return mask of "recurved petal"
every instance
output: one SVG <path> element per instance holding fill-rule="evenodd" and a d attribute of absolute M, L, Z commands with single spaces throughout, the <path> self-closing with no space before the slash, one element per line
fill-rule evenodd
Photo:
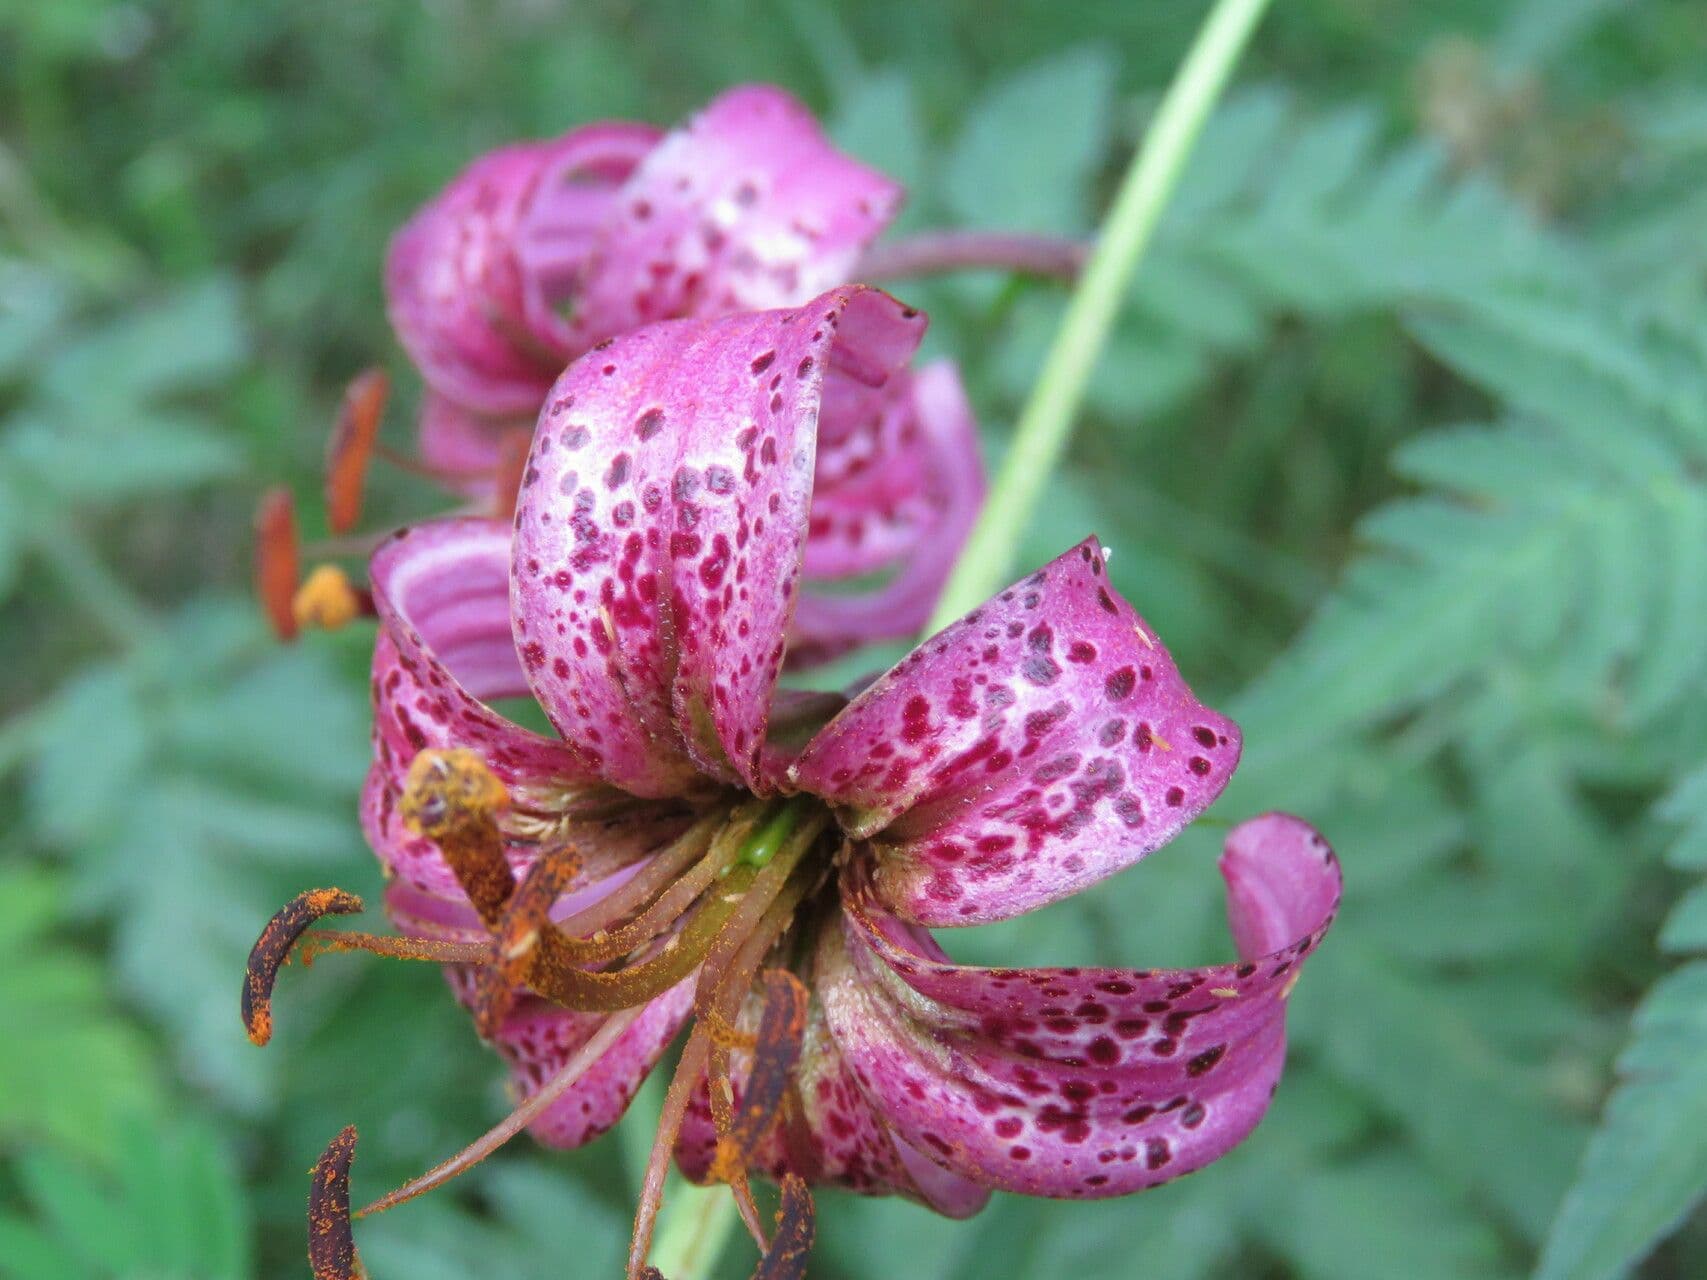
<path fill-rule="evenodd" d="M 873 403 L 846 406 L 856 415 L 851 430 L 832 420 L 827 397 L 805 557 L 806 582 L 791 632 L 790 664 L 805 665 L 872 641 L 913 634 L 922 628 L 978 514 L 986 490 L 975 419 L 954 364 L 942 360 L 920 370 Z M 862 590 L 824 589 L 823 582 L 890 570 L 889 580 Z"/>
<path fill-rule="evenodd" d="M 872 1106 L 848 1070 L 827 1027 L 821 1006 L 815 998 L 810 1006 L 793 1093 L 770 1137 L 760 1147 L 752 1170 L 776 1181 L 791 1171 L 815 1185 L 834 1185 L 863 1195 L 904 1195 L 950 1217 L 963 1218 L 977 1213 L 988 1200 L 988 1190 L 933 1163 L 896 1136 Z M 703 1183 L 709 1175 L 718 1142 L 705 1083 L 703 1079 L 690 1102 L 676 1145 L 677 1161 L 688 1178 Z M 734 1111 L 739 1112 L 752 1066 L 752 1053 L 738 1049 L 730 1056 Z M 748 1000 L 738 1026 L 750 1035 L 756 1028 L 760 1011 L 756 1001 Z"/>
<path fill-rule="evenodd" d="M 598 749 L 605 779 L 637 795 L 677 794 L 701 773 L 764 794 L 774 788 L 763 758 L 774 687 L 796 598 L 813 474 L 817 417 L 825 381 L 852 376 L 878 386 L 904 364 L 919 340 L 924 318 L 879 291 L 850 285 L 799 308 L 658 324 L 625 334 L 575 362 L 553 388 L 536 433 L 518 505 L 511 592 L 515 633 L 531 688 L 566 739 Z"/>
<path fill-rule="evenodd" d="M 652 149 L 623 189 L 602 229 L 599 254 L 589 270 L 574 322 L 585 344 L 661 319 L 794 305 L 848 279 L 859 256 L 893 216 L 903 194 L 897 184 L 833 149 L 808 110 L 788 94 L 772 86 L 750 85 L 728 91 Z"/>
<path fill-rule="evenodd" d="M 493 699 L 527 696 L 528 689 L 510 631 L 508 585 L 510 533 L 502 523 L 477 517 L 427 521 L 399 531 L 376 550 L 370 562 L 371 589 L 381 624 L 374 664 L 375 732 L 401 778 L 416 753 L 425 748 L 474 748 L 506 785 L 584 780 L 592 777 L 600 759 L 595 748 L 545 737 L 510 722 L 486 704 Z"/>
<path fill-rule="evenodd" d="M 1010 917 L 1063 897 L 1138 860 L 1167 842 L 1217 797 L 1236 765 L 1241 742 L 1237 725 L 1199 704 L 1158 638 L 1107 582 L 1101 548 L 1093 537 L 927 641 L 858 696 L 804 749 L 790 773 L 796 785 L 833 803 L 849 833 L 872 841 L 878 893 L 902 917 L 928 925 L 970 924 Z"/>
<path fill-rule="evenodd" d="M 581 128 L 554 140 L 511 145 L 482 155 L 406 223 L 391 242 L 385 272 L 388 312 L 400 340 L 433 389 L 483 413 L 508 413 L 533 411 L 570 353 L 570 334 L 551 308 L 565 296 L 557 291 L 574 278 L 590 247 L 585 238 L 562 237 L 555 255 L 530 253 L 527 262 L 517 252 L 525 229 L 530 243 L 547 226 L 602 220 L 617 188 L 657 138 L 648 127 L 613 122 Z"/>
<path fill-rule="evenodd" d="M 1239 963 L 1190 970 L 990 969 L 951 964 L 925 933 L 885 912 L 856 868 L 845 883 L 848 910 L 842 931 L 827 930 L 818 955 L 817 988 L 829 1026 L 855 1079 L 894 1131 L 950 1170 L 988 1186 L 1038 1195 L 1087 1198 L 1122 1194 L 1166 1181 L 1216 1160 L 1249 1134 L 1265 1112 L 1283 1065 L 1285 1005 L 1304 959 L 1326 933 L 1340 894 L 1339 865 L 1324 840 L 1299 818 L 1271 814 L 1243 824 L 1230 833 L 1222 863 Z"/>

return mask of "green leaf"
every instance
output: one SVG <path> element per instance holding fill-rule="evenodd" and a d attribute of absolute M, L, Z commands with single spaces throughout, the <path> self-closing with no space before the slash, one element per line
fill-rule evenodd
<path fill-rule="evenodd" d="M 950 209 L 969 225 L 1015 231 L 1078 233 L 1091 226 L 1090 183 L 1108 146 L 1115 64 L 1104 49 L 1079 49 L 1032 66 L 997 84 L 971 107 L 964 130 L 946 158 L 945 190 Z"/>
<path fill-rule="evenodd" d="M 629 1217 L 589 1195 L 586 1187 L 536 1161 L 510 1161 L 470 1175 L 458 1187 L 465 1195 L 472 1185 L 491 1208 L 491 1217 L 472 1214 L 451 1195 L 441 1194 L 407 1204 L 357 1228 L 357 1244 L 372 1275 L 408 1276 L 413 1280 L 483 1280 L 498 1275 L 510 1280 L 554 1280 L 565 1275 L 610 1275 L 620 1273 L 627 1252 Z"/>
<path fill-rule="evenodd" d="M 7 1029 L 0 1041 L 0 1139 L 47 1138 L 85 1156 L 103 1156 L 121 1117 L 156 1106 L 160 1087 L 151 1056 L 141 1038 L 113 1006 L 106 973 L 92 960 L 56 941 L 64 894 L 62 880 L 41 870 L 0 869 L 0 1025 Z"/>
<path fill-rule="evenodd" d="M 839 92 L 836 111 L 826 126 L 837 146 L 903 184 L 910 193 L 897 227 L 904 230 L 922 219 L 922 209 L 914 193 L 924 190 L 930 176 L 928 146 L 910 82 L 898 72 L 884 71 L 863 76 Z"/>
<path fill-rule="evenodd" d="M 1458 1205 L 1442 1184 L 1398 1152 L 1354 1158 L 1330 1169 L 1315 1170 L 1310 1178 L 1277 1179 L 1263 1203 L 1259 1228 L 1267 1242 L 1311 1280 L 1365 1280 L 1373 1274 L 1401 1274 L 1409 1280 L 1484 1280 L 1517 1274 L 1505 1259 L 1498 1233 Z"/>
<path fill-rule="evenodd" d="M 230 375 L 247 355 L 248 339 L 236 282 L 226 277 L 212 277 L 180 288 L 151 305 L 131 310 L 60 349 L 43 373 L 43 388 L 49 398 L 66 405 L 87 406 L 134 403 L 163 394 L 202 389 Z"/>
<path fill-rule="evenodd" d="M 1654 1247 L 1707 1192 L 1707 1146 L 1700 1138 L 1707 1130 L 1707 962 L 1694 962 L 1658 981 L 1635 1013 L 1630 1043 L 1619 1059 L 1620 1083 L 1612 1095 L 1575 1180 L 1548 1237 L 1536 1280 L 1592 1280 L 1623 1275 Z"/>
<path fill-rule="evenodd" d="M 1547 302 L 1478 304 L 1474 318 L 1420 322 L 1417 330 L 1444 359 L 1509 399 L 1521 414 L 1503 428 L 1425 437 L 1398 452 L 1399 470 L 1443 492 L 1382 507 L 1361 529 L 1369 549 L 1353 563 L 1342 586 L 1287 655 L 1247 692 L 1237 709 L 1243 722 L 1277 729 L 1247 759 L 1260 767 L 1268 751 L 1281 758 L 1347 729 L 1410 711 L 1459 682 L 1494 696 L 1489 674 L 1511 667 L 1552 685 L 1545 699 L 1592 709 L 1599 717 L 1631 728 L 1661 713 L 1703 671 L 1707 650 L 1697 642 L 1707 619 L 1707 489 L 1700 466 L 1707 453 L 1707 358 L 1682 335 L 1660 326 L 1633 327 L 1587 300 L 1567 298 Z"/>
<path fill-rule="evenodd" d="M 264 1106 L 283 1061 L 278 1054 L 256 1055 L 239 1032 L 233 1002 L 248 949 L 272 911 L 304 887 L 341 881 L 357 889 L 377 881 L 377 865 L 361 847 L 354 797 L 367 764 L 362 696 L 327 659 L 325 646 L 278 647 L 268 640 L 248 603 L 200 601 L 172 620 L 158 646 L 144 646 L 115 664 L 90 669 L 51 703 L 33 756 L 28 793 L 34 825 L 73 860 L 79 902 L 114 918 L 114 960 L 124 993 L 168 1027 L 185 1076 L 244 1109 Z"/>
<path fill-rule="evenodd" d="M 14 423 L 3 459 L 13 469 L 66 500 L 112 502 L 134 496 L 186 488 L 235 475 L 239 471 L 243 455 L 237 445 L 210 425 L 182 415 L 175 419 L 134 412 L 124 414 L 122 423 L 107 421 L 98 429 L 68 431 L 66 423 L 30 416 Z"/>
<path fill-rule="evenodd" d="M 14 1165 L 24 1203 L 35 1223 L 0 1208 L 0 1243 L 10 1235 L 32 1249 L 38 1258 L 56 1258 L 67 1270 L 46 1272 L 19 1265 L 16 1255 L 0 1255 L 0 1273 L 22 1276 L 83 1275 L 103 1277 L 170 1276 L 177 1280 L 240 1280 L 251 1273 L 249 1212 L 238 1190 L 237 1173 L 220 1143 L 200 1123 L 187 1121 L 170 1126 L 132 1121 L 123 1126 L 113 1149 L 117 1164 L 113 1176 L 102 1176 L 61 1151 L 43 1148 L 26 1152 Z"/>
<path fill-rule="evenodd" d="M 14 489 L 14 484 L 0 469 L 0 603 L 7 599 L 15 584 L 19 566 L 25 547 L 25 530 L 19 515 L 19 500 Z"/>
<path fill-rule="evenodd" d="M 65 319 L 73 302 L 73 289 L 53 273 L 33 264 L 0 258 L 0 383 L 16 377 L 41 348 L 45 341 Z"/>
<path fill-rule="evenodd" d="M 1535 1075 L 1504 1055 L 1489 1029 L 1479 1027 L 1457 1006 L 1447 983 L 1420 981 L 1397 971 L 1352 931 L 1361 921 L 1343 919 L 1333 942 L 1314 958 L 1293 999 L 1297 1034 L 1329 1069 L 1357 1086 L 1406 1131 L 1444 1183 L 1491 1198 L 1512 1225 L 1537 1239 L 1545 1229 L 1583 1143 L 1580 1127 L 1540 1092 Z"/>

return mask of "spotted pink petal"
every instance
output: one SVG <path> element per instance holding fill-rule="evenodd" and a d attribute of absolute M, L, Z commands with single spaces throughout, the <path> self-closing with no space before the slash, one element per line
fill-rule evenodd
<path fill-rule="evenodd" d="M 789 661 L 796 666 L 824 660 L 864 643 L 914 634 L 924 626 L 982 505 L 986 487 L 974 416 L 954 364 L 944 361 L 927 366 L 910 378 L 893 380 L 895 392 L 865 409 L 855 428 L 830 435 L 835 422 L 827 396 L 805 556 L 806 584 L 793 623 Z M 889 580 L 863 591 L 824 590 L 821 582 L 892 569 Z"/>
<path fill-rule="evenodd" d="M 986 1205 L 989 1191 L 933 1163 L 896 1136 L 882 1120 L 846 1068 L 825 1021 L 821 1005 L 812 1002 L 797 1071 L 798 1115 L 784 1115 L 759 1149 L 752 1168 L 775 1181 L 792 1171 L 815 1185 L 830 1185 L 867 1195 L 901 1194 L 956 1219 L 972 1216 Z M 677 1161 L 688 1178 L 702 1183 L 708 1178 L 717 1143 L 706 1083 L 702 1080 L 691 1100 L 676 1145 Z M 734 1109 L 739 1112 L 752 1062 L 751 1053 L 735 1051 L 730 1062 Z M 750 1034 L 757 1028 L 758 1006 L 750 999 L 739 1023 Z"/>
<path fill-rule="evenodd" d="M 691 1012 L 694 980 L 690 978 L 653 1000 L 633 1024 L 624 1030 L 594 1064 L 529 1126 L 529 1133 L 548 1146 L 567 1148 L 581 1146 L 613 1126 Z M 510 1067 L 520 1098 L 531 1097 L 582 1047 L 604 1021 L 605 1015 L 564 1009 L 518 989 L 515 1001 L 492 1043 Z M 465 942 L 483 942 L 489 937 L 471 906 L 419 891 L 396 879 L 386 887 L 386 911 L 403 934 Z M 559 920 L 609 894 L 639 870 L 635 865 L 564 896 L 552 912 Z M 473 1008 L 478 990 L 473 969 L 452 964 L 443 969 L 453 993 L 464 1006 Z"/>
<path fill-rule="evenodd" d="M 528 1128 L 534 1138 L 549 1147 L 576 1148 L 599 1136 L 620 1120 L 630 1102 L 692 1010 L 694 981 L 691 977 L 652 1001 L 634 1023 L 624 1030 L 593 1067 L 552 1104 Z M 538 1091 L 596 1031 L 607 1015 L 575 1012 L 531 997 L 520 1003 L 501 1027 L 494 1044 L 509 1065 L 522 1099 Z"/>
<path fill-rule="evenodd" d="M 850 285 L 796 309 L 664 323 L 627 333 L 576 361 L 553 388 L 539 423 L 518 503 L 511 589 L 514 631 L 530 686 L 565 739 L 599 752 L 601 776 L 636 795 L 677 795 L 701 774 L 766 795 L 775 785 L 763 758 L 775 687 L 796 596 L 812 486 L 818 413 L 825 383 L 848 377 L 878 387 L 906 362 L 920 339 L 924 318 L 877 290 Z"/>
<path fill-rule="evenodd" d="M 931 639 L 866 689 L 805 748 L 790 773 L 797 787 L 832 802 L 850 835 L 870 838 L 877 858 L 876 885 L 890 909 L 927 925 L 971 924 L 1010 917 L 1076 892 L 1167 843 L 1220 793 L 1236 764 L 1241 744 L 1237 725 L 1197 703 L 1161 642 L 1107 583 L 1100 546 L 1091 538 Z"/>
<path fill-rule="evenodd" d="M 397 334 L 432 389 L 471 409 L 494 414 L 532 412 L 571 352 L 569 327 L 552 312 L 574 274 L 561 245 L 551 272 L 524 265 L 517 248 L 535 215 L 550 226 L 601 222 L 622 183 L 657 139 L 657 131 L 642 125 L 611 121 L 580 128 L 552 141 L 515 144 L 486 154 L 469 166 L 395 235 L 387 257 L 386 280 L 388 311 Z M 584 259 L 593 246 L 585 237 L 577 243 Z"/>
<path fill-rule="evenodd" d="M 651 151 L 623 189 L 603 229 L 599 256 L 588 271 L 574 321 L 586 345 L 660 319 L 790 306 L 848 280 L 861 253 L 892 219 L 903 195 L 897 184 L 833 149 L 806 107 L 775 86 L 751 85 L 727 91 Z"/>
<path fill-rule="evenodd" d="M 1229 835 L 1222 864 L 1241 963 L 1189 970 L 989 969 L 951 964 L 926 933 L 885 913 L 859 870 L 850 874 L 844 930 L 826 930 L 815 976 L 828 1023 L 856 1080 L 894 1131 L 952 1171 L 985 1185 L 1030 1194 L 1066 1197 L 1109 1197 L 1156 1185 L 1218 1159 L 1252 1131 L 1265 1112 L 1283 1065 L 1285 1005 L 1304 958 L 1324 936 L 1340 896 L 1339 866 L 1326 842 L 1300 819 L 1272 813 L 1242 824 Z"/>

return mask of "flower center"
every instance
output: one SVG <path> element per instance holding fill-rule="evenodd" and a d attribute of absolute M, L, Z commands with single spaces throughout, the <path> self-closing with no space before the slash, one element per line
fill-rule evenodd
<path fill-rule="evenodd" d="M 243 1010 L 257 1041 L 271 1029 L 268 1002 L 276 973 L 299 938 L 306 939 L 302 953 L 360 949 L 394 957 L 469 965 L 475 972 L 473 1010 L 482 1035 L 498 1035 L 518 993 L 526 992 L 571 1009 L 607 1013 L 612 1040 L 648 1003 L 689 979 L 694 982 L 693 1026 L 664 1105 L 636 1225 L 631 1275 L 643 1262 L 670 1155 L 691 1095 L 704 1081 L 719 1136 L 713 1175 L 730 1185 L 748 1225 L 762 1241 L 764 1232 L 747 1180 L 746 1166 L 791 1099 L 807 1008 L 805 989 L 784 960 L 797 910 L 830 876 L 837 836 L 827 805 L 807 795 L 768 800 L 726 792 L 690 812 L 612 794 L 561 796 L 559 806 L 542 806 L 537 792 L 513 799 L 476 753 L 465 750 L 424 750 L 413 761 L 397 808 L 406 823 L 438 846 L 491 938 L 480 944 L 304 931 L 319 914 L 360 910 L 360 900 L 329 890 L 305 895 L 276 916 L 252 957 Z M 551 913 L 565 892 L 586 874 L 593 841 L 622 838 L 623 827 L 656 832 L 661 814 L 673 832 L 639 872 L 589 907 L 557 920 Z M 569 1086 L 550 1081 L 487 1137 L 362 1211 L 379 1212 L 457 1175 L 524 1126 L 549 1091 Z M 539 839 L 539 853 L 518 881 L 504 852 L 508 836 Z M 731 1079 L 734 1053 L 750 1054 L 750 1074 L 739 1112 Z M 568 1081 L 591 1065 L 591 1059 L 560 1072 Z"/>

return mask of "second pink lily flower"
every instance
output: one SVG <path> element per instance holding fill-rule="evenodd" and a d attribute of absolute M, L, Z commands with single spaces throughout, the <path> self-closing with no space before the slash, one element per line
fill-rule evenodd
<path fill-rule="evenodd" d="M 650 322 L 796 305 L 851 278 L 863 253 L 893 218 L 904 196 L 899 184 L 834 149 L 806 108 L 779 88 L 754 85 L 728 91 L 675 132 L 623 120 L 590 124 L 552 140 L 511 145 L 479 157 L 403 227 L 392 242 L 386 268 L 387 307 L 397 334 L 428 385 L 419 445 L 426 461 L 448 472 L 479 473 L 495 469 L 505 429 L 532 428 L 553 382 L 569 362 L 617 335 Z M 808 585 L 792 634 L 791 662 L 812 663 L 864 642 L 910 634 L 922 626 L 985 493 L 975 423 L 954 365 L 945 361 L 825 403 L 818 458 L 817 497 L 804 557 Z"/>

